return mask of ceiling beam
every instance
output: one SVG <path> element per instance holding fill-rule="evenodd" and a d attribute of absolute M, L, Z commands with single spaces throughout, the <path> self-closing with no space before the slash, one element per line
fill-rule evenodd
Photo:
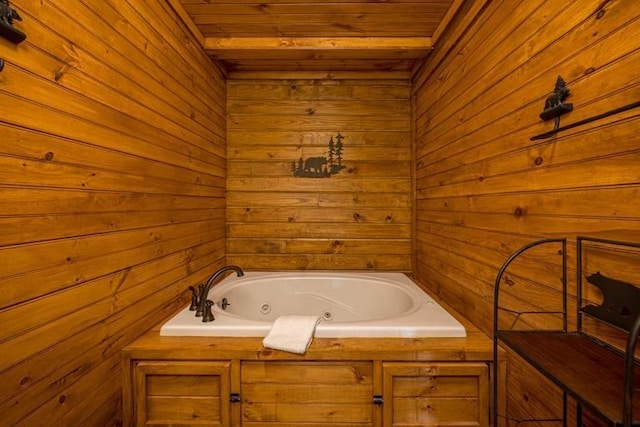
<path fill-rule="evenodd" d="M 432 37 L 225 37 L 219 38 L 207 37 L 203 40 L 205 49 L 218 52 L 231 51 L 254 50 L 289 51 L 296 50 L 331 51 L 343 50 L 347 51 L 362 50 L 390 51 L 413 50 L 432 50 Z"/>
<path fill-rule="evenodd" d="M 360 71 L 352 70 L 322 71 L 303 71 L 289 70 L 275 71 L 254 70 L 250 71 L 230 71 L 226 77 L 230 80 L 237 79 L 241 80 L 245 79 L 254 80 L 264 79 L 275 80 L 281 79 L 306 80 L 328 80 L 357 79 L 382 80 L 410 80 L 411 76 L 411 71 L 378 71 L 364 70 Z"/>

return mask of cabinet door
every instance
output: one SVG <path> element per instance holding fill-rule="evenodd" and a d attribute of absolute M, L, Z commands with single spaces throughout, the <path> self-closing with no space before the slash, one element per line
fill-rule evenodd
<path fill-rule="evenodd" d="M 243 425 L 278 426 L 310 425 L 369 426 L 373 425 L 373 364 L 369 362 L 298 362 L 280 361 L 257 362 L 242 362 L 241 385 L 242 417 Z"/>
<path fill-rule="evenodd" d="M 228 426 L 230 415 L 230 362 L 211 362 L 141 361 L 136 363 L 134 370 L 135 422 L 137 426 L 146 426 L 179 425 L 183 427 L 190 426 Z"/>
<path fill-rule="evenodd" d="M 383 417 L 385 426 L 401 426 L 405 427 L 439 425 L 455 426 L 457 425 L 487 427 L 489 419 L 489 397 L 488 366 L 483 363 L 383 363 L 383 394 L 384 398 Z"/>

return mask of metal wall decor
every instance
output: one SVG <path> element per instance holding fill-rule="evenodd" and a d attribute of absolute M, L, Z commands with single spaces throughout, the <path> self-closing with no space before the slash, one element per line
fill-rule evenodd
<path fill-rule="evenodd" d="M 20 21 L 23 19 L 19 15 L 9 4 L 9 0 L 0 0 L 0 35 L 13 43 L 17 44 L 20 43 L 26 39 L 26 34 L 19 30 L 13 27 L 13 19 Z"/>
<path fill-rule="evenodd" d="M 546 98 L 544 110 L 540 115 L 541 119 L 545 121 L 555 119 L 555 124 L 552 130 L 531 137 L 530 140 L 539 140 L 551 138 L 560 132 L 590 123 L 617 114 L 640 107 L 640 101 L 633 102 L 629 104 L 589 117 L 567 125 L 560 127 L 560 116 L 568 112 L 573 110 L 573 104 L 563 102 L 569 96 L 570 92 L 563 78 L 558 75 L 553 94 Z"/>
<path fill-rule="evenodd" d="M 564 103 L 564 100 L 569 96 L 570 92 L 566 85 L 566 83 L 562 77 L 558 75 L 555 85 L 553 94 L 546 98 L 544 109 L 540 116 L 541 119 L 546 121 L 552 119 L 556 119 L 557 127 L 559 123 L 559 118 L 561 115 L 573 110 L 573 104 L 569 103 Z"/>
<path fill-rule="evenodd" d="M 640 315 L 640 291 L 636 285 L 607 277 L 598 272 L 585 277 L 587 281 L 599 288 L 603 295 L 602 301 L 599 305 L 591 304 L 587 305 L 582 308 L 582 312 L 626 331 L 630 331 L 636 318 Z"/>
<path fill-rule="evenodd" d="M 570 92 L 564 80 L 561 76 L 558 76 L 555 85 L 553 94 L 546 98 L 543 112 L 538 116 L 545 121 L 555 119 L 553 132 L 553 136 L 560 126 L 560 116 L 573 110 L 573 104 L 569 103 L 564 103 L 564 100 L 569 96 Z"/>
<path fill-rule="evenodd" d="M 347 167 L 342 164 L 344 146 L 342 141 L 345 137 L 338 132 L 335 138 L 332 136 L 328 143 L 327 156 L 322 156 L 303 158 L 302 156 L 296 161 L 292 162 L 292 171 L 294 177 L 326 178 L 338 173 L 343 169 Z"/>

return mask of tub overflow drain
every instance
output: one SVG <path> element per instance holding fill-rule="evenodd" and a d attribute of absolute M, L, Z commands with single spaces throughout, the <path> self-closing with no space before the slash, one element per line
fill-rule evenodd
<path fill-rule="evenodd" d="M 333 313 L 331 311 L 327 310 L 322 313 L 322 318 L 325 320 L 332 320 L 333 318 Z"/>
<path fill-rule="evenodd" d="M 271 307 L 269 303 L 263 303 L 260 309 L 261 313 L 263 314 L 267 314 L 271 311 Z"/>

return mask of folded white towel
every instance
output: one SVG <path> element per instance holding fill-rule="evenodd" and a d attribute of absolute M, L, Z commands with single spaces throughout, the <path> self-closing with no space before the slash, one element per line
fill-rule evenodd
<path fill-rule="evenodd" d="M 268 348 L 302 354 L 306 352 L 312 340 L 316 327 L 320 320 L 319 316 L 302 316 L 292 315 L 278 317 L 274 322 L 270 331 L 263 341 L 263 345 Z"/>

